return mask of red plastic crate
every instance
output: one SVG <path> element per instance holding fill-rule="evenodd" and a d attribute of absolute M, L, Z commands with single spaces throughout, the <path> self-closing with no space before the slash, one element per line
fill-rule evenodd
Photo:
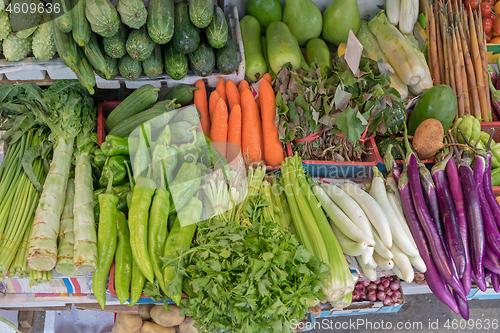
<path fill-rule="evenodd" d="M 376 158 L 376 155 L 379 155 L 377 147 L 373 138 L 371 138 L 365 142 L 367 149 L 371 150 L 371 154 L 369 154 L 364 162 L 337 162 L 329 161 L 307 160 L 302 160 L 306 172 L 310 174 L 314 177 L 335 178 L 371 178 L 373 175 L 373 167 L 378 166 L 379 162 Z M 293 152 L 291 143 L 290 142 L 286 144 L 288 156 L 293 156 L 294 152 Z"/>

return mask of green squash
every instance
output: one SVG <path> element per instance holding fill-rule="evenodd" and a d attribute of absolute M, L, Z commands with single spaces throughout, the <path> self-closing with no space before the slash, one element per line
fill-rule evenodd
<path fill-rule="evenodd" d="M 117 75 L 119 71 L 118 68 L 118 59 L 114 58 L 111 57 L 106 54 L 105 53 L 104 57 L 106 64 L 106 68 L 110 75 L 110 79 L 114 79 Z M 105 75 L 101 72 L 94 68 L 94 70 L 98 76 L 99 76 L 104 79 L 106 79 Z"/>
<path fill-rule="evenodd" d="M 190 67 L 196 75 L 201 76 L 207 76 L 211 74 L 215 66 L 215 57 L 213 49 L 205 38 L 202 38 L 199 46 L 196 51 L 188 55 Z"/>
<path fill-rule="evenodd" d="M 208 41 L 213 48 L 218 49 L 224 47 L 226 43 L 228 36 L 228 27 L 225 16 L 222 10 L 219 6 L 215 5 L 214 8 L 214 12 L 211 23 L 209 25 L 205 30 Z"/>
<path fill-rule="evenodd" d="M 401 102 L 393 100 L 393 104 L 392 107 L 388 106 L 382 112 L 383 122 L 385 126 L 379 126 L 376 134 L 383 136 L 391 136 L 396 135 L 403 132 L 405 124 L 407 120 L 407 110 Z"/>
<path fill-rule="evenodd" d="M 142 65 L 140 61 L 134 59 L 127 54 L 119 60 L 119 69 L 120 75 L 124 78 L 129 80 L 133 80 L 139 78 L 142 73 Z"/>
<path fill-rule="evenodd" d="M 206 27 L 211 23 L 214 12 L 213 7 L 214 9 L 214 0 L 190 0 L 189 7 L 189 13 L 191 22 L 197 27 L 201 29 Z"/>
<path fill-rule="evenodd" d="M 184 54 L 178 53 L 174 46 L 172 42 L 169 43 L 164 46 L 164 60 L 166 73 L 174 80 L 179 80 L 183 78 L 187 74 L 188 70 L 188 56 Z"/>
<path fill-rule="evenodd" d="M 402 157 L 401 152 L 398 148 L 398 146 L 403 150 L 401 151 L 405 152 L 405 148 L 401 141 L 395 138 L 391 137 L 386 137 L 381 140 L 377 143 L 377 147 L 379 151 L 380 156 L 384 159 L 387 149 L 390 143 L 394 146 L 391 150 L 391 154 L 395 160 L 403 160 L 403 155 Z"/>
<path fill-rule="evenodd" d="M 122 22 L 131 28 L 135 29 L 139 29 L 146 23 L 148 14 L 144 4 L 144 0 L 119 0 L 118 2 L 117 9 L 120 14 L 121 20 Z"/>
<path fill-rule="evenodd" d="M 134 59 L 139 61 L 143 61 L 150 57 L 154 50 L 155 44 L 151 39 L 144 25 L 141 29 L 133 29 L 128 38 L 126 44 L 127 53 Z"/>
<path fill-rule="evenodd" d="M 109 0 L 86 0 L 86 4 L 85 11 L 86 17 L 90 24 L 93 31 L 104 37 L 112 37 L 118 32 L 120 24 L 120 19 L 117 12 L 115 8 Z"/>
<path fill-rule="evenodd" d="M 104 49 L 107 55 L 113 58 L 119 59 L 123 57 L 127 52 L 126 48 L 126 44 L 128 36 L 128 27 L 120 22 L 119 31 L 115 36 L 109 37 L 103 37 L 103 43 Z"/>
<path fill-rule="evenodd" d="M 174 33 L 174 0 L 150 0 L 148 7 L 148 14 L 147 27 L 149 35 L 154 42 L 158 44 L 166 44 L 171 40 Z"/>
<path fill-rule="evenodd" d="M 219 71 L 223 74 L 230 74 L 236 71 L 238 67 L 238 60 L 236 48 L 232 39 L 229 35 L 225 46 L 219 49 L 217 49 L 216 54 L 217 67 Z"/>
<path fill-rule="evenodd" d="M 158 43 L 155 47 L 153 52 L 151 56 L 145 60 L 144 60 L 142 64 L 144 73 L 148 76 L 148 78 L 152 79 L 157 77 L 163 73 L 163 63 L 161 47 Z"/>

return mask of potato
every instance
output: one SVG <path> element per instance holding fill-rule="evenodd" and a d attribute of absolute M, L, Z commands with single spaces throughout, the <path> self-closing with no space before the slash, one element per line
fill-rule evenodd
<path fill-rule="evenodd" d="M 191 317 L 186 317 L 184 321 L 179 325 L 179 333 L 198 333 L 198 329 L 194 327 L 195 322 L 193 318 Z"/>
<path fill-rule="evenodd" d="M 155 323 L 164 327 L 171 327 L 176 326 L 180 324 L 185 320 L 185 316 L 180 316 L 179 312 L 180 308 L 175 305 L 168 305 L 170 309 L 170 313 L 164 309 L 163 310 L 163 305 L 155 305 L 150 312 L 151 317 Z"/>
<path fill-rule="evenodd" d="M 445 147 L 443 143 L 444 137 L 444 131 L 441 122 L 435 119 L 427 119 L 421 123 L 416 130 L 414 135 L 412 144 L 419 158 L 423 160 L 428 159 L 434 156 L 437 152 Z"/>
<path fill-rule="evenodd" d="M 117 313 L 116 320 L 111 333 L 127 333 L 139 331 L 141 328 L 143 323 L 141 317 L 137 314 Z"/>
<path fill-rule="evenodd" d="M 164 327 L 154 323 L 148 321 L 144 321 L 140 332 L 143 333 L 175 333 L 176 331 L 174 327 Z"/>
<path fill-rule="evenodd" d="M 141 316 L 142 320 L 147 320 L 151 318 L 150 311 L 155 305 L 153 304 L 139 304 L 138 307 L 138 314 Z"/>

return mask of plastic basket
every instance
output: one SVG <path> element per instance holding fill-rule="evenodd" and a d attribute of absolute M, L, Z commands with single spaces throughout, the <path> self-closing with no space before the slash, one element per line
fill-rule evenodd
<path fill-rule="evenodd" d="M 366 161 L 362 162 L 336 162 L 328 161 L 306 160 L 302 161 L 305 169 L 312 177 L 325 178 L 369 178 L 373 177 L 373 167 L 378 166 L 379 162 L 375 157 L 378 152 L 374 139 L 370 138 L 366 143 L 366 148 L 372 153 L 367 156 Z M 286 144 L 288 156 L 293 156 L 294 153 L 290 142 Z"/>

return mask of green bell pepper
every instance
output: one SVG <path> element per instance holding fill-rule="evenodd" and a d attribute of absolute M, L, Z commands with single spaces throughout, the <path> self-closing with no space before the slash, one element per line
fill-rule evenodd
<path fill-rule="evenodd" d="M 481 125 L 478 119 L 471 115 L 470 115 L 459 118 L 453 128 L 454 135 L 460 144 L 465 144 L 465 140 L 458 130 L 460 129 L 463 133 L 465 137 L 471 144 L 475 144 L 480 138 L 481 132 Z"/>
<path fill-rule="evenodd" d="M 166 155 L 167 157 L 164 161 L 163 165 L 165 173 L 165 178 L 166 182 L 173 181 L 173 173 L 177 166 L 178 162 L 178 148 L 176 145 L 172 145 L 167 147 Z"/>
<path fill-rule="evenodd" d="M 128 156 L 119 155 L 115 156 L 109 157 L 105 165 L 104 165 L 102 174 L 99 180 L 99 184 L 104 187 L 108 180 L 108 171 L 112 171 L 113 175 L 113 185 L 120 185 L 128 182 L 127 172 L 124 164 L 125 162 L 130 163 L 130 160 Z"/>
<path fill-rule="evenodd" d="M 492 182 L 492 186 L 500 186 L 500 168 L 496 168 L 491 171 Z"/>
<path fill-rule="evenodd" d="M 107 156 L 128 155 L 129 151 L 128 138 L 121 138 L 117 136 L 111 135 L 107 135 L 105 142 L 101 145 L 101 149 L 104 153 Z"/>
<path fill-rule="evenodd" d="M 105 155 L 102 149 L 96 149 L 94 152 L 94 162 L 96 166 L 100 169 L 102 169 L 106 162 L 107 158 L 106 153 Z"/>
<path fill-rule="evenodd" d="M 181 210 L 198 191 L 201 183 L 201 170 L 196 164 L 192 163 L 183 163 L 177 174 L 175 180 L 169 184 L 169 187 L 173 203 L 170 207 L 170 214 L 173 214 Z"/>
<path fill-rule="evenodd" d="M 491 144 L 492 158 L 492 167 L 493 169 L 498 168 L 500 168 L 500 143 L 493 143 Z"/>

